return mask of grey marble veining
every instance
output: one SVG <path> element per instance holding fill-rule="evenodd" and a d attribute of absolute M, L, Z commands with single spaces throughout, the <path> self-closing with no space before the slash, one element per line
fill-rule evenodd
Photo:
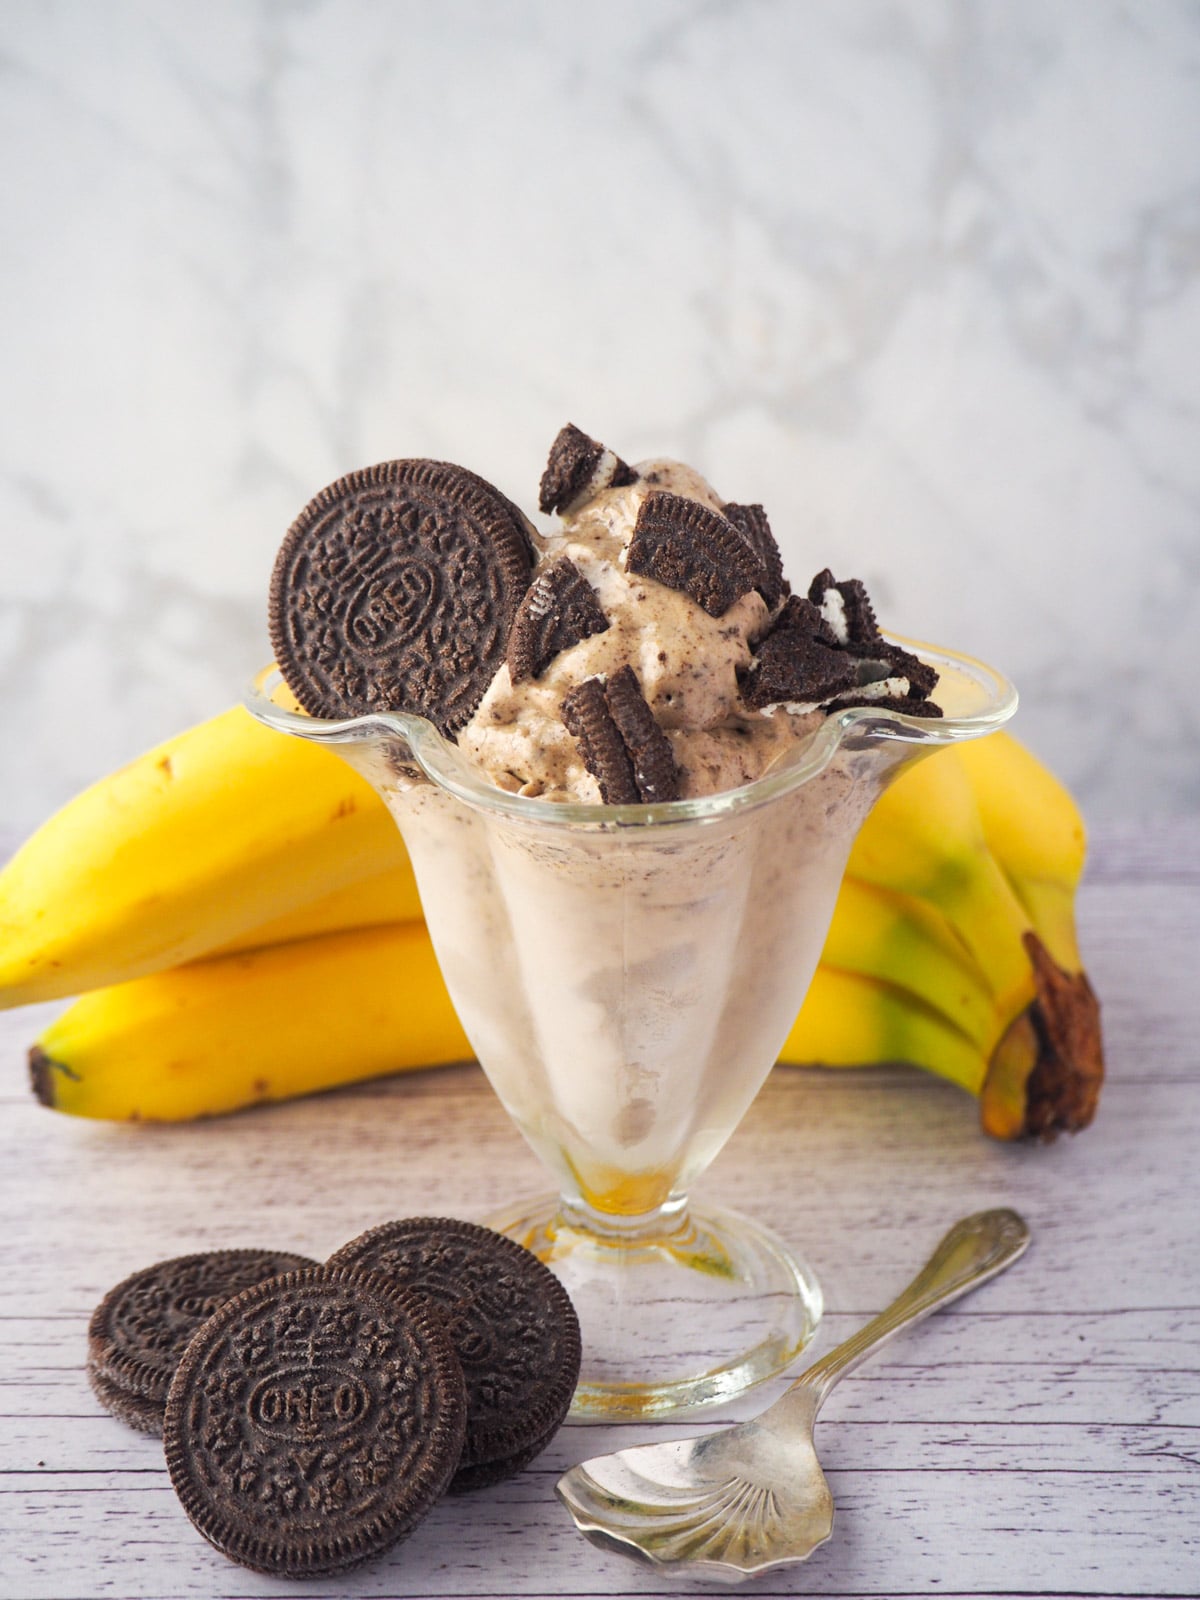
<path fill-rule="evenodd" d="M 1074 784 L 1092 816 L 1200 809 L 1200 713 L 1190 670 L 1200 610 L 1200 13 L 1182 0 L 829 0 L 612 0 L 602 8 L 531 0 L 308 0 L 182 5 L 124 0 L 10 0 L 0 11 L 0 171 L 7 236 L 0 254 L 0 667 L 3 817 L 27 829 L 81 785 L 161 737 L 228 704 L 265 653 L 264 595 L 274 549 L 300 504 L 337 473 L 391 455 L 460 459 L 531 509 L 548 440 L 568 416 L 627 455 L 684 454 L 730 498 L 764 501 L 797 580 L 824 564 L 864 576 L 892 627 L 975 651 L 1008 669 L 1024 693 L 1018 731 Z"/>

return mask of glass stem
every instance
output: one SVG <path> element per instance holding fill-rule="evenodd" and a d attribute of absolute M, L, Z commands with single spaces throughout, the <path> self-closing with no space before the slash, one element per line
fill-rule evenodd
<path fill-rule="evenodd" d="M 690 1226 L 687 1194 L 672 1194 L 661 1206 L 646 1212 L 629 1214 L 601 1211 L 579 1196 L 561 1194 L 557 1224 L 561 1227 L 619 1247 L 665 1240 L 677 1240 Z"/>

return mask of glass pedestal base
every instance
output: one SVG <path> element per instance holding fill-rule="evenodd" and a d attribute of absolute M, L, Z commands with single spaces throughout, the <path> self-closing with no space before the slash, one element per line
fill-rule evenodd
<path fill-rule="evenodd" d="M 489 1225 L 528 1247 L 555 1272 L 570 1294 L 581 1322 L 584 1364 L 569 1418 L 613 1421 L 666 1416 L 728 1401 L 787 1367 L 811 1339 L 822 1311 L 822 1295 L 814 1276 L 771 1231 L 732 1211 L 677 1205 L 648 1218 L 613 1219 L 554 1195 L 489 1217 Z"/>

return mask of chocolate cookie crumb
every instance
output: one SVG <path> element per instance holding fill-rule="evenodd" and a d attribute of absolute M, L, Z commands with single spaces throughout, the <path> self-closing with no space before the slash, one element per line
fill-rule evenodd
<path fill-rule="evenodd" d="M 730 502 L 723 506 L 723 514 L 740 532 L 758 556 L 762 564 L 764 577 L 757 587 L 768 607 L 773 610 L 790 590 L 783 572 L 782 556 L 763 507 L 759 504 L 742 505 Z"/>
<path fill-rule="evenodd" d="M 578 502 L 606 488 L 624 486 L 637 481 L 637 474 L 613 452 L 569 422 L 562 428 L 552 444 L 546 468 L 540 481 L 539 508 L 543 513 L 568 511 Z"/>
<path fill-rule="evenodd" d="M 540 572 L 528 589 L 517 611 L 508 641 L 507 660 L 512 684 L 540 677 L 557 655 L 586 638 L 607 630 L 610 624 L 591 586 L 569 557 L 562 556 Z"/>

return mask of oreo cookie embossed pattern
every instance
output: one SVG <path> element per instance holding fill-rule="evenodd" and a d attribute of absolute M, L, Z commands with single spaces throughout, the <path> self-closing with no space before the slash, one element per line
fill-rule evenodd
<path fill-rule="evenodd" d="M 580 1368 L 580 1328 L 567 1292 L 529 1250 L 486 1228 L 453 1219 L 414 1218 L 382 1225 L 344 1246 L 324 1267 L 292 1253 L 237 1249 L 175 1258 L 131 1275 L 103 1298 L 89 1325 L 87 1377 L 100 1403 L 128 1426 L 163 1438 L 173 1485 L 196 1528 L 231 1559 L 260 1570 L 295 1577 L 339 1571 L 380 1552 L 406 1535 L 443 1493 L 482 1488 L 520 1471 L 548 1444 L 569 1410 Z"/>
<path fill-rule="evenodd" d="M 316 1265 L 310 1258 L 288 1252 L 243 1249 L 192 1254 L 167 1260 L 130 1275 L 107 1294 L 94 1311 L 88 1329 L 88 1364 L 102 1384 L 93 1385 L 105 1404 L 113 1391 L 152 1403 L 161 1410 L 178 1363 L 193 1334 L 212 1313 L 241 1290 L 289 1270 Z"/>
<path fill-rule="evenodd" d="M 528 1249 L 489 1229 L 453 1219 L 414 1218 L 383 1224 L 343 1247 L 330 1259 L 330 1265 L 374 1269 L 428 1297 L 443 1315 L 463 1369 L 468 1403 L 466 1440 L 451 1490 L 481 1487 L 518 1471 L 544 1448 L 564 1420 L 577 1382 L 581 1357 L 579 1325 L 572 1303 L 559 1281 Z"/>
<path fill-rule="evenodd" d="M 314 1267 L 246 1290 L 216 1313 L 192 1340 L 172 1384 L 166 1408 L 165 1441 L 170 1478 L 189 1517 L 209 1541 L 243 1565 L 275 1574 L 301 1577 L 342 1571 L 400 1541 L 444 1493 L 461 1455 L 467 1414 L 463 1375 L 442 1321 L 419 1296 L 381 1275 Z"/>
<path fill-rule="evenodd" d="M 269 598 L 271 643 L 289 685 L 306 712 L 327 717 L 348 717 L 385 709 L 416 711 L 449 737 L 467 721 L 504 658 L 511 622 L 529 581 L 533 558 L 527 522 L 517 508 L 495 489 L 467 470 L 432 460 L 391 461 L 350 474 L 329 486 L 306 506 L 288 532 L 276 562 Z"/>

